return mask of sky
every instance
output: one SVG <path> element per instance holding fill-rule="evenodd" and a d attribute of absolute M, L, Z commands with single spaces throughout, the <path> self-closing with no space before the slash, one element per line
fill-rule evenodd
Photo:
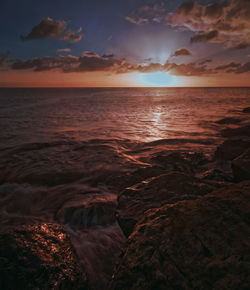
<path fill-rule="evenodd" d="M 0 0 L 0 87 L 111 87 L 206 86 L 250 86 L 250 0 L 205 0 L 195 1 L 167 0 L 59 0 L 22 0 Z"/>

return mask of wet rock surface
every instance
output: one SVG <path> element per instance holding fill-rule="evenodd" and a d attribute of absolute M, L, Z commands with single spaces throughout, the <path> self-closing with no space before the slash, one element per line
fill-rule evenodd
<path fill-rule="evenodd" d="M 250 125 L 246 125 L 238 128 L 228 128 L 221 131 L 221 135 L 224 137 L 231 138 L 236 138 L 244 136 L 246 137 L 250 137 Z"/>
<path fill-rule="evenodd" d="M 126 237 L 130 235 L 137 221 L 142 217 L 144 212 L 148 209 L 161 206 L 166 203 L 175 203 L 180 200 L 193 199 L 212 191 L 213 187 L 203 182 L 191 175 L 180 172 L 172 172 L 150 179 L 146 180 L 132 187 L 126 189 L 119 195 L 118 200 L 117 215 L 118 221 Z"/>
<path fill-rule="evenodd" d="M 242 122 L 242 119 L 238 118 L 231 117 L 228 117 L 221 119 L 215 122 L 218 124 L 224 124 L 222 125 L 227 124 L 237 124 Z"/>
<path fill-rule="evenodd" d="M 246 150 L 249 148 L 250 148 L 250 139 L 249 141 L 239 139 L 241 140 L 227 140 L 225 141 L 217 147 L 217 148 L 214 155 L 216 159 L 223 160 L 232 160 L 240 155 Z"/>
<path fill-rule="evenodd" d="M 241 181 L 250 179 L 250 149 L 248 149 L 242 154 L 240 156 L 233 160 L 232 165 L 232 170 L 236 181 Z"/>
<path fill-rule="evenodd" d="M 143 217 L 137 224 L 127 243 L 127 247 L 121 260 L 114 274 L 109 289 L 219 289 L 248 289 L 250 284 L 250 244 L 249 240 L 250 232 L 250 182 L 249 181 L 221 189 L 192 201 L 184 201 L 169 205 L 165 205 L 160 208 L 148 210 Z"/>
<path fill-rule="evenodd" d="M 79 263 L 72 245 L 66 233 L 60 225 L 45 223 L 31 226 L 23 226 L 16 228 L 11 231 L 0 234 L 0 288 L 5 289 L 88 289 L 88 282 L 86 272 Z"/>
<path fill-rule="evenodd" d="M 250 107 L 247 107 L 243 109 L 242 112 L 245 113 L 250 113 Z"/>

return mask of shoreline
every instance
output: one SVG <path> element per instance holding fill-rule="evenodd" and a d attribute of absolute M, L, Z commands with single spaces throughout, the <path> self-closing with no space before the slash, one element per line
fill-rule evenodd
<path fill-rule="evenodd" d="M 81 170 L 72 172 L 70 167 L 64 172 L 64 160 L 58 160 L 62 166 L 53 176 L 48 168 L 42 175 L 43 163 L 46 165 L 46 150 L 51 150 L 48 145 L 36 170 L 40 170 L 40 176 L 32 175 L 32 171 L 13 173 L 2 177 L 1 184 L 8 183 L 9 185 L 2 196 L 6 199 L 5 210 L 1 216 L 6 218 L 6 229 L 14 225 L 13 230 L 1 230 L 0 241 L 4 250 L 1 254 L 2 260 L 0 285 L 13 285 L 15 290 L 19 283 L 32 283 L 31 287 L 48 287 L 54 289 L 69 287 L 67 283 L 75 283 L 72 289 L 97 289 L 102 286 L 108 289 L 149 289 L 153 287 L 184 287 L 203 287 L 208 290 L 210 286 L 227 285 L 224 272 L 231 264 L 220 265 L 222 274 L 213 281 L 207 282 L 208 276 L 193 277 L 191 271 L 189 279 L 180 278 L 182 271 L 172 270 L 173 263 L 167 259 L 168 266 L 162 268 L 158 262 L 165 249 L 169 254 L 181 248 L 183 256 L 188 255 L 176 239 L 182 239 L 181 232 L 176 231 L 183 225 L 172 222 L 168 226 L 175 235 L 172 240 L 171 234 L 165 231 L 165 222 L 168 218 L 181 217 L 184 211 L 187 221 L 185 227 L 189 226 L 200 236 L 202 232 L 204 241 L 197 246 L 192 237 L 185 234 L 185 242 L 196 249 L 199 256 L 195 262 L 202 261 L 204 269 L 213 261 L 213 255 L 222 259 L 213 248 L 219 247 L 215 239 L 223 239 L 220 233 L 224 229 L 217 224 L 218 214 L 223 216 L 225 211 L 230 219 L 236 209 L 244 215 L 237 215 L 238 222 L 243 222 L 247 212 L 244 204 L 248 205 L 250 170 L 249 166 L 250 156 L 250 133 L 249 116 L 250 108 L 244 108 L 245 122 L 232 117 L 224 118 L 216 122 L 222 127 L 221 136 L 224 140 L 217 148 L 210 158 L 199 152 L 187 152 L 159 150 L 147 158 L 143 154 L 136 160 L 122 152 L 124 161 L 119 161 L 120 153 L 105 145 L 92 145 L 91 149 L 101 153 L 104 149 L 111 151 L 107 158 L 107 171 L 97 175 L 101 167 L 92 172 L 86 163 L 85 179 Z M 42 246 L 40 241 L 32 238 L 32 230 L 50 241 L 52 235 L 56 245 L 56 251 L 62 261 L 54 277 L 50 279 L 38 278 L 28 282 L 26 274 L 30 271 L 37 277 L 43 270 L 41 262 L 44 258 L 38 254 Z M 219 222 L 225 222 L 233 230 L 227 232 L 227 237 L 233 245 L 230 249 L 228 258 L 250 249 L 235 237 L 236 224 L 223 219 Z M 71 271 L 68 276 L 62 276 L 67 263 L 63 256 L 63 249 L 66 242 L 73 265 L 77 270 L 78 276 Z M 195 209 L 194 216 L 200 219 L 203 211 L 208 211 L 209 220 L 203 220 L 204 224 L 212 227 L 201 232 L 200 227 L 187 213 Z M 15 188 L 14 183 L 21 185 L 28 181 L 36 187 L 23 186 L 24 195 L 10 197 L 9 192 Z M 246 276 L 231 269 L 235 282 L 234 286 L 241 286 L 248 281 Z M 167 246 L 162 245 L 162 253 L 158 252 L 155 262 L 150 262 L 152 255 L 152 247 L 156 249 L 160 246 L 163 235 Z M 22 253 L 29 253 L 28 244 L 32 245 L 33 261 L 21 266 L 26 258 Z M 29 153 L 36 167 L 36 151 L 42 150 L 37 143 L 24 150 L 32 149 L 34 153 Z M 56 262 L 53 258 L 53 251 L 47 251 L 47 269 L 54 267 Z M 83 144 L 75 147 L 71 154 L 81 153 L 75 157 L 82 156 L 87 147 Z M 69 246 L 68 241 L 60 240 L 60 235 L 66 236 L 65 228 L 74 246 Z M 22 159 L 23 151 L 9 149 L 12 155 Z M 211 221 L 215 223 L 219 232 L 210 234 L 215 240 L 208 241 L 209 233 L 214 230 Z M 242 262 L 242 270 L 249 274 L 248 259 L 246 255 L 246 263 Z M 18 212 L 21 205 L 23 211 L 18 214 L 6 215 L 12 208 Z M 11 260 L 8 253 L 13 252 L 18 256 L 18 260 Z M 26 238 L 19 240 L 18 236 L 21 230 Z M 94 281 L 97 269 L 99 277 L 100 281 Z M 84 238 L 86 241 L 85 248 L 81 248 Z M 137 152 L 138 148 L 130 148 L 131 152 Z M 88 245 L 89 241 L 96 245 L 92 248 Z M 12 241 L 9 245 L 5 243 L 7 238 Z M 32 262 L 36 265 L 36 270 L 32 270 Z M 135 266 L 139 275 L 133 274 Z M 77 267 L 81 258 L 81 270 Z M 192 259 L 188 256 L 187 260 L 191 263 Z M 149 281 L 147 275 L 154 278 Z M 15 275 L 16 271 L 24 274 Z M 180 285 L 173 282 L 180 280 Z M 78 257 L 73 256 L 76 250 Z M 138 262 L 134 252 L 138 254 Z M 12 205 L 7 204 L 12 199 Z M 248 225 L 244 230 L 250 230 Z M 240 237 L 244 239 L 243 231 Z M 235 205 L 228 206 L 229 202 Z M 63 146 L 61 150 L 67 150 Z M 125 236 L 119 229 L 119 225 Z M 48 227 L 49 231 L 43 230 Z M 115 168 L 111 166 L 116 163 Z M 106 248 L 102 249 L 104 243 Z"/>

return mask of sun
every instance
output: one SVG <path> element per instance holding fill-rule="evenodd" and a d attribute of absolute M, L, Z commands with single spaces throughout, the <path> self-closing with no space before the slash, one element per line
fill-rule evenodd
<path fill-rule="evenodd" d="M 175 76 L 172 76 L 170 75 L 166 72 L 156 72 L 154 73 L 140 73 L 140 75 L 139 77 L 144 86 L 155 87 L 166 87 L 175 86 L 177 81 Z"/>

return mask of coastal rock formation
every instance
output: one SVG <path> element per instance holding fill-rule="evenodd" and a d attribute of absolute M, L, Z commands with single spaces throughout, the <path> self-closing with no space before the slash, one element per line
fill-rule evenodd
<path fill-rule="evenodd" d="M 148 159 L 144 160 L 146 163 L 144 164 L 150 164 L 150 166 L 145 166 L 137 169 L 131 172 L 125 174 L 123 173 L 117 176 L 113 174 L 106 180 L 106 184 L 112 187 L 113 191 L 119 193 L 126 188 L 134 185 L 148 179 L 159 176 L 165 173 L 174 171 L 178 171 L 192 174 L 208 161 L 206 157 L 202 153 L 198 153 L 176 152 L 167 151 L 158 153 Z"/>
<path fill-rule="evenodd" d="M 127 243 L 127 247 L 110 283 L 110 289 L 193 289 L 248 289 L 250 284 L 250 182 L 246 181 L 214 192 L 192 201 L 184 201 L 171 205 L 165 205 L 157 209 L 148 210 L 143 217 L 137 224 Z"/>
<path fill-rule="evenodd" d="M 177 171 L 186 172 L 192 173 L 196 171 L 198 167 L 203 165 L 207 162 L 208 162 L 207 158 L 201 153 L 197 153 L 175 152 L 171 152 L 167 154 L 158 154 L 152 158 L 151 159 L 152 164 L 155 164 L 167 171 Z"/>
<path fill-rule="evenodd" d="M 58 212 L 57 217 L 60 222 L 64 224 L 68 224 L 73 227 L 80 228 L 86 228 L 98 226 L 105 226 L 110 225 L 116 222 L 115 214 L 115 210 L 117 205 L 115 200 L 105 201 L 97 200 L 86 205 L 82 204 L 82 205 L 70 203 L 65 207 Z"/>
<path fill-rule="evenodd" d="M 5 289 L 88 289 L 88 283 L 86 274 L 80 266 L 70 241 L 67 235 L 61 226 L 54 224 L 45 223 L 31 226 L 22 226 L 11 231 L 0 234 L 0 288 Z"/>
<path fill-rule="evenodd" d="M 233 160 L 232 165 L 232 170 L 236 181 L 241 181 L 250 179 L 250 149 L 247 150 L 237 158 Z"/>
<path fill-rule="evenodd" d="M 166 203 L 175 203 L 181 200 L 193 199 L 212 191 L 213 187 L 203 182 L 191 175 L 180 172 L 171 172 L 157 177 L 146 180 L 132 187 L 125 189 L 118 198 L 117 219 L 126 237 L 130 235 L 137 221 L 142 217 L 144 212 L 150 208 L 159 207 Z"/>
<path fill-rule="evenodd" d="M 233 181 L 233 177 L 230 174 L 226 173 L 219 169 L 213 168 L 211 168 L 202 173 L 201 177 L 200 175 L 201 180 L 206 181 L 210 181 L 215 183 L 220 182 L 231 182 Z"/>
<path fill-rule="evenodd" d="M 223 137 L 232 138 L 237 138 L 245 136 L 246 137 L 250 137 L 250 125 L 246 125 L 238 128 L 228 128 L 221 131 L 221 133 Z"/>
<path fill-rule="evenodd" d="M 250 113 L 250 107 L 247 107 L 243 109 L 242 112 L 245 113 Z"/>
<path fill-rule="evenodd" d="M 228 124 L 237 124 L 243 121 L 241 120 L 243 119 L 232 117 L 228 117 L 221 119 L 215 122 L 218 124 L 223 124 L 221 125 Z"/>
<path fill-rule="evenodd" d="M 243 153 L 246 149 L 250 148 L 250 141 L 244 140 L 227 140 L 225 141 L 217 147 L 217 148 L 214 155 L 215 158 L 221 160 L 232 160 L 234 159 Z"/>

